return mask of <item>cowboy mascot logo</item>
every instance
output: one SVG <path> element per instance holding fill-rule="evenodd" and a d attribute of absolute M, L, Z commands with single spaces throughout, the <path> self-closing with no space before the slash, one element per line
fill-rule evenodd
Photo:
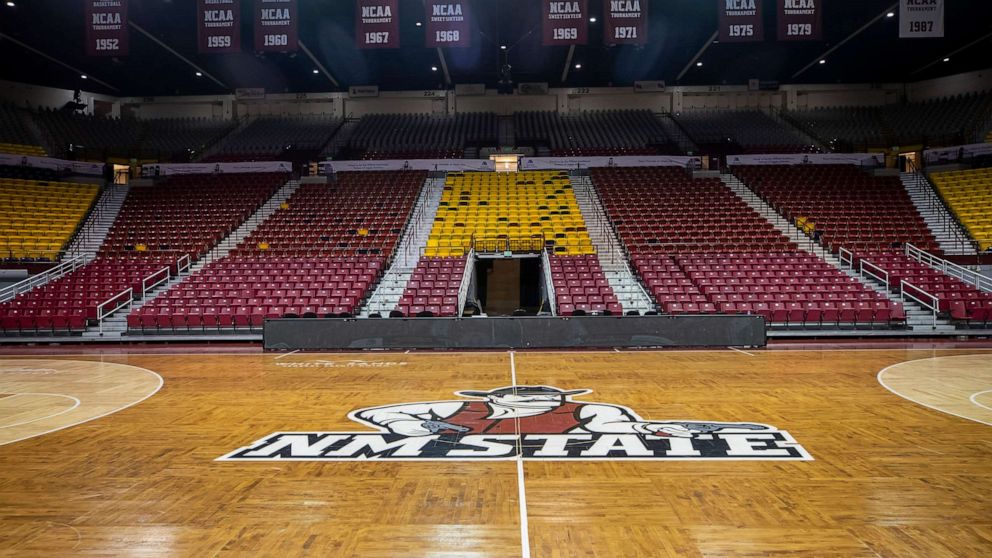
<path fill-rule="evenodd" d="M 620 405 L 572 400 L 591 391 L 586 389 L 564 390 L 549 386 L 508 386 L 486 391 L 460 391 L 455 394 L 466 399 L 399 404 L 359 409 L 348 414 L 352 420 L 375 429 L 379 433 L 341 432 L 278 432 L 219 459 L 224 460 L 262 460 L 285 459 L 325 460 L 381 460 L 444 459 L 487 460 L 512 459 L 577 459 L 600 460 L 645 459 L 762 459 L 809 460 L 809 454 L 787 433 L 764 424 L 686 420 L 646 421 L 631 409 Z"/>

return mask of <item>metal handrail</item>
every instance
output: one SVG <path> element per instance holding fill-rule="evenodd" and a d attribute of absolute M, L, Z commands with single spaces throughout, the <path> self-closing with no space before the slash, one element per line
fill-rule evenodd
<path fill-rule="evenodd" d="M 926 197 L 927 208 L 936 212 L 941 226 L 941 232 L 951 233 L 955 241 L 957 248 L 967 248 L 976 249 L 975 242 L 969 239 L 967 230 L 959 221 L 929 176 L 912 160 L 907 160 L 909 171 L 916 185 Z"/>
<path fill-rule="evenodd" d="M 838 256 L 843 268 L 845 263 L 849 268 L 854 269 L 854 257 L 853 252 L 843 247 L 839 247 L 838 252 Z"/>
<path fill-rule="evenodd" d="M 539 237 L 535 236 L 528 238 L 480 237 L 473 235 L 471 239 L 471 243 L 472 251 L 482 253 L 492 254 L 502 252 L 527 253 L 539 253 L 545 249 L 545 238 L 542 233 Z"/>
<path fill-rule="evenodd" d="M 907 243 L 904 248 L 906 255 L 911 258 L 927 265 L 939 271 L 973 285 L 979 290 L 987 292 L 992 292 L 992 279 L 979 273 L 943 259 L 918 248 L 914 244 Z"/>
<path fill-rule="evenodd" d="M 463 315 L 468 293 L 470 287 L 472 274 L 474 272 L 475 264 L 474 266 L 475 255 L 474 250 L 470 249 L 469 253 L 467 254 L 465 266 L 462 279 L 459 286 L 458 297 L 458 310 L 457 317 Z"/>
<path fill-rule="evenodd" d="M 900 297 L 904 302 L 908 296 L 926 308 L 932 310 L 932 327 L 936 329 L 937 316 L 939 309 L 939 300 L 936 296 L 905 280 L 901 280 L 900 285 Z M 907 291 L 907 287 L 914 290 L 919 294 Z"/>
<path fill-rule="evenodd" d="M 141 298 L 145 298 L 148 292 L 155 288 L 162 283 L 167 281 L 171 278 L 170 267 L 167 266 L 149 275 L 142 280 Z"/>
<path fill-rule="evenodd" d="M 9 301 L 21 294 L 59 278 L 78 269 L 89 262 L 89 258 L 83 255 L 79 255 L 68 260 L 59 265 L 44 272 L 30 277 L 0 290 L 0 303 Z"/>
<path fill-rule="evenodd" d="M 134 300 L 133 293 L 133 288 L 129 287 L 100 304 L 96 309 L 96 318 L 98 322 L 101 336 L 103 332 L 103 320 L 122 308 L 131 304 Z M 114 307 L 108 311 L 104 308 L 116 302 L 118 304 Z"/>
<path fill-rule="evenodd" d="M 72 238 L 67 248 L 74 248 L 73 254 L 79 254 L 81 245 L 85 241 L 95 238 L 98 233 L 97 232 L 101 227 L 99 223 L 102 218 L 110 211 L 110 206 L 115 192 L 126 187 L 112 184 L 105 187 L 101 192 L 99 197 L 79 228 Z"/>
<path fill-rule="evenodd" d="M 177 259 L 176 263 L 177 271 L 177 275 L 181 275 L 183 272 L 187 272 L 191 266 L 191 258 L 189 254 L 186 254 Z"/>
<path fill-rule="evenodd" d="M 889 273 L 885 270 L 867 260 L 862 259 L 860 262 L 860 272 L 862 276 L 867 275 L 881 282 L 885 285 L 886 291 L 888 292 L 890 288 L 890 278 Z M 867 266 L 874 269 L 866 269 Z"/>
<path fill-rule="evenodd" d="M 557 316 L 557 299 L 556 292 L 553 281 L 551 271 L 550 257 L 547 250 L 542 251 L 542 265 L 544 272 L 546 297 L 549 302 L 552 316 Z"/>

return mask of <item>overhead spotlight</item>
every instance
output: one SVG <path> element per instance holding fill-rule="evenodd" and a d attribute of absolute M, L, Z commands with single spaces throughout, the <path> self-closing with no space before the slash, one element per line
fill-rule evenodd
<path fill-rule="evenodd" d="M 821 59 L 820 61 L 819 59 L 819 64 L 826 64 L 826 59 Z"/>
<path fill-rule="evenodd" d="M 86 80 L 84 79 L 88 79 L 87 75 L 84 74 L 80 76 L 80 78 Z"/>
<path fill-rule="evenodd" d="M 12 8 L 17 6 L 16 5 L 15 2 L 11 1 L 7 1 L 5 5 Z"/>
<path fill-rule="evenodd" d="M 195 73 L 196 77 L 202 77 L 203 73 L 198 71 Z"/>
<path fill-rule="evenodd" d="M 500 49 L 502 50 L 506 50 L 507 48 L 507 46 L 505 45 L 500 45 Z"/>
<path fill-rule="evenodd" d="M 950 61 L 950 58 L 949 57 L 945 57 L 943 60 L 944 63 L 945 61 L 945 63 Z"/>
<path fill-rule="evenodd" d="M 320 70 L 314 69 L 312 71 L 313 74 L 318 74 Z"/>
<path fill-rule="evenodd" d="M 891 18 L 895 17 L 895 13 L 893 12 L 888 12 L 886 15 L 887 18 Z"/>
<path fill-rule="evenodd" d="M 699 61 L 701 62 L 697 62 L 696 65 L 697 67 L 701 67 L 703 66 L 703 62 Z"/>
<path fill-rule="evenodd" d="M 422 22 L 418 21 L 414 24 L 418 27 L 421 27 L 422 26 Z"/>
<path fill-rule="evenodd" d="M 576 63 L 574 66 L 575 69 L 578 70 L 582 68 L 582 64 L 580 63 Z"/>
<path fill-rule="evenodd" d="M 590 23 L 595 23 L 597 22 L 597 18 L 594 16 L 592 17 L 590 17 L 589 20 Z"/>
<path fill-rule="evenodd" d="M 431 66 L 431 71 L 435 72 L 439 69 L 438 68 L 437 66 Z"/>

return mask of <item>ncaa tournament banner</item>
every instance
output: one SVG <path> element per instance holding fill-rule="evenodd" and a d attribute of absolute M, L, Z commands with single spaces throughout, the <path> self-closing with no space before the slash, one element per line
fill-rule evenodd
<path fill-rule="evenodd" d="M 298 48 L 298 19 L 297 0 L 255 0 L 255 51 L 260 52 L 295 52 Z"/>
<path fill-rule="evenodd" d="M 474 171 L 481 172 L 493 172 L 495 168 L 492 160 L 442 159 L 438 160 L 430 159 L 420 159 L 418 160 L 358 160 L 324 161 L 319 163 L 321 174 L 328 174 L 336 172 L 358 172 L 381 171 L 418 170 L 456 172 Z"/>
<path fill-rule="evenodd" d="M 823 153 L 821 154 L 774 154 L 752 155 L 736 155 L 727 157 L 727 165 L 801 165 L 805 164 L 816 165 L 835 165 L 880 166 L 884 165 L 885 157 L 883 153 L 857 153 L 853 154 L 835 153 Z"/>
<path fill-rule="evenodd" d="M 648 19 L 648 8 L 649 0 L 603 0 L 604 28 L 604 43 L 608 45 L 625 44 L 643 45 L 647 43 Z"/>
<path fill-rule="evenodd" d="M 440 1 L 430 0 L 425 3 L 426 15 L 426 44 L 427 48 L 444 47 L 471 47 L 471 32 L 470 7 L 468 1 Z"/>
<path fill-rule="evenodd" d="M 200 53 L 231 53 L 240 51 L 241 15 L 241 0 L 197 0 L 197 8 L 198 44 Z"/>
<path fill-rule="evenodd" d="M 572 45 L 582 45 L 587 43 L 589 13 L 588 8 L 588 0 L 573 0 L 569 1 L 551 0 L 542 0 L 542 45 L 547 46 Z"/>
<path fill-rule="evenodd" d="M 88 56 L 126 56 L 129 51 L 128 12 L 128 0 L 85 0 L 84 15 L 85 19 L 86 51 Z"/>
<path fill-rule="evenodd" d="M 822 41 L 822 5 L 825 0 L 778 0 L 777 21 L 779 41 Z"/>
<path fill-rule="evenodd" d="M 719 37 L 720 42 L 725 43 L 764 41 L 764 34 L 762 8 L 763 0 L 718 0 L 718 15 Z"/>
<path fill-rule="evenodd" d="M 944 38 L 944 0 L 900 0 L 899 24 L 900 28 L 900 38 Z"/>
<path fill-rule="evenodd" d="M 389 48 L 396 48 L 400 46 L 399 41 L 398 0 L 357 0 L 356 7 L 356 36 L 357 48 L 362 49 Z"/>

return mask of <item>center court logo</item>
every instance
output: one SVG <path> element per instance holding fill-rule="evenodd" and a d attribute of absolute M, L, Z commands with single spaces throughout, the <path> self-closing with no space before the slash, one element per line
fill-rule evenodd
<path fill-rule="evenodd" d="M 459 460 L 474 461 L 524 459 L 533 460 L 812 460 L 811 455 L 786 432 L 764 424 L 682 420 L 646 421 L 629 408 L 614 404 L 574 401 L 573 397 L 588 394 L 591 389 L 565 390 L 549 386 L 510 386 L 486 391 L 460 391 L 455 394 L 466 399 L 399 404 L 353 410 L 347 417 L 378 432 L 277 432 L 217 459 L 223 461 L 303 460 L 308 461 L 377 460 Z"/>

